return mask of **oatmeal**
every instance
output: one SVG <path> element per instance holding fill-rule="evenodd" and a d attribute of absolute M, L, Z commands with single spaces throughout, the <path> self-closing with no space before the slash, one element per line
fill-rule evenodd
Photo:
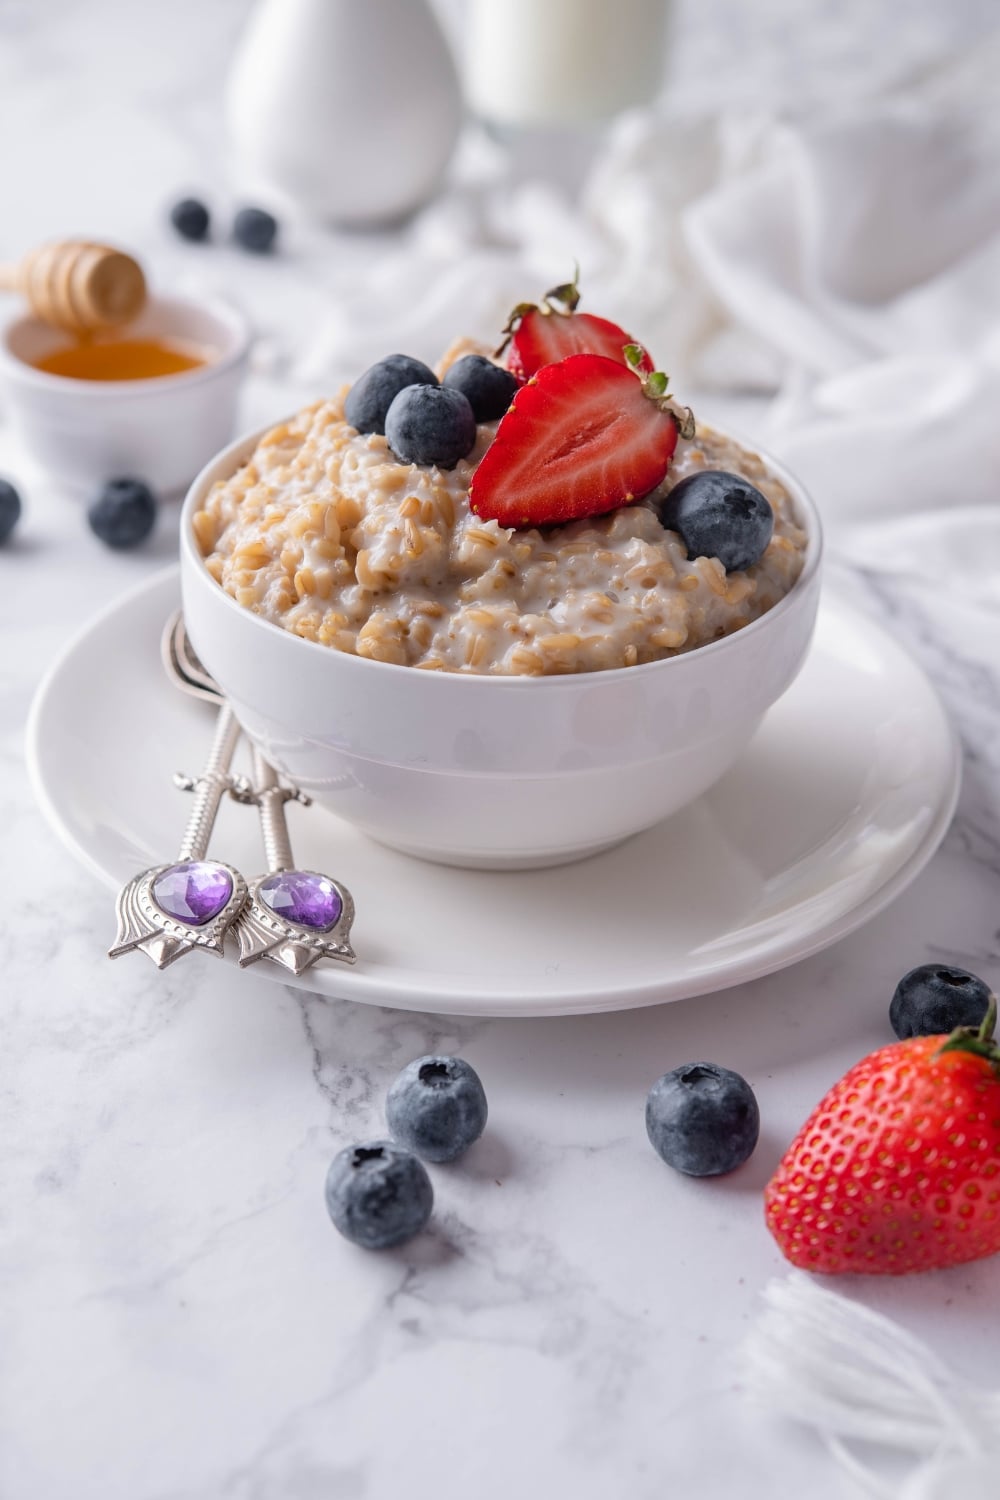
<path fill-rule="evenodd" d="M 345 391 L 266 433 L 243 468 L 213 488 L 193 524 L 209 572 L 240 605 L 306 639 L 361 657 L 433 670 L 508 675 L 573 673 L 631 666 L 688 651 L 739 629 L 771 609 L 789 590 L 802 570 L 805 542 L 786 489 L 756 455 L 705 426 L 678 445 L 666 479 L 649 497 L 606 514 L 539 529 L 510 529 L 472 514 L 467 503 L 470 480 L 495 434 L 497 423 L 480 424 L 472 451 L 451 470 L 398 462 L 383 435 L 358 433 L 344 418 Z M 774 512 L 773 536 L 759 560 L 744 571 L 727 573 L 717 557 L 688 557 L 679 536 L 660 525 L 656 499 L 700 469 L 735 471 L 765 495 Z"/>

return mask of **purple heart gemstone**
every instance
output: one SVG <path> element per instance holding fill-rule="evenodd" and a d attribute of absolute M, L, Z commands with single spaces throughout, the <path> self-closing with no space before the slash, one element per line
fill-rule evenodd
<path fill-rule="evenodd" d="M 233 879 L 224 867 L 209 861 L 188 861 L 169 867 L 156 878 L 152 887 L 152 896 L 158 907 L 169 916 L 187 925 L 199 927 L 209 922 L 223 910 L 233 893 Z"/>
<path fill-rule="evenodd" d="M 259 888 L 258 894 L 261 901 L 279 917 L 302 926 L 324 930 L 334 926 L 342 913 L 342 901 L 332 881 L 320 874 L 289 869 L 269 877 Z"/>

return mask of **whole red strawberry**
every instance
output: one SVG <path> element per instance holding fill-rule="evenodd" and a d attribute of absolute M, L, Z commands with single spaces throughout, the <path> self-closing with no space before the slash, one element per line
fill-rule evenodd
<path fill-rule="evenodd" d="M 473 477 L 468 498 L 472 513 L 510 528 L 544 526 L 603 513 L 634 502 L 652 491 L 664 479 L 680 433 L 689 438 L 694 432 L 692 413 L 678 409 L 667 395 L 667 377 L 659 372 L 639 377 L 643 350 L 629 345 L 630 364 L 622 364 L 597 354 L 578 354 L 542 368 L 515 395 Z"/>
<path fill-rule="evenodd" d="M 509 345 L 507 364 L 510 371 L 523 383 L 546 365 L 557 363 L 574 354 L 589 353 L 613 359 L 620 364 L 627 364 L 623 349 L 634 341 L 619 325 L 607 319 L 577 311 L 581 295 L 575 280 L 555 288 L 545 294 L 540 305 L 522 302 L 514 308 L 503 331 L 507 337 L 496 353 L 500 354 Z M 640 369 L 652 372 L 654 364 L 644 349 Z"/>
<path fill-rule="evenodd" d="M 1000 1048 L 992 1038 L 998 1009 L 995 996 L 980 1030 L 958 1029 L 949 1036 L 918 1037 L 886 1046 L 860 1061 L 831 1089 L 794 1140 L 765 1192 L 766 1221 L 785 1256 L 800 1268 L 827 1273 L 853 1272 L 895 1274 L 950 1266 L 1000 1252 Z"/>

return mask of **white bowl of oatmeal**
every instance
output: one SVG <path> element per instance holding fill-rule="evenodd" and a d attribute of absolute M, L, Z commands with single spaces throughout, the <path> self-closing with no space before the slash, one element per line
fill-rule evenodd
<path fill-rule="evenodd" d="M 468 512 L 467 486 L 494 428 L 481 427 L 474 450 L 449 471 L 399 463 L 379 434 L 360 435 L 343 420 L 343 395 L 227 447 L 198 477 L 187 496 L 181 523 L 182 600 L 193 644 L 265 756 L 315 800 L 385 844 L 425 859 L 475 868 L 514 869 L 568 862 L 615 844 L 689 804 L 727 771 L 799 670 L 809 647 L 819 596 L 820 524 L 808 496 L 788 473 L 719 432 L 703 429 L 677 449 L 664 488 L 705 466 L 741 473 L 767 496 L 776 514 L 773 537 L 758 564 L 728 576 L 716 558 L 691 558 L 646 502 L 548 529 L 508 531 Z"/>

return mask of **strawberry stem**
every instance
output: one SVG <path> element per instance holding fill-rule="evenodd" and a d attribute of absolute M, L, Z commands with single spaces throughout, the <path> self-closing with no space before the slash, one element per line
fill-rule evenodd
<path fill-rule="evenodd" d="M 986 1058 L 1000 1071 L 1000 1048 L 994 1036 L 997 1021 L 998 1007 L 997 995 L 990 994 L 987 1011 L 979 1028 L 956 1028 L 938 1050 L 938 1055 L 951 1051 L 966 1052 Z"/>
<path fill-rule="evenodd" d="M 578 284 L 580 272 L 578 262 L 574 262 L 574 273 L 571 281 L 557 286 L 544 294 L 542 311 L 551 313 L 570 314 L 574 312 L 580 301 L 581 295 Z M 562 304 L 554 307 L 553 303 Z"/>
<path fill-rule="evenodd" d="M 648 372 L 643 367 L 647 352 L 637 342 L 623 346 L 623 352 L 627 365 L 640 380 L 645 394 L 662 410 L 674 419 L 680 437 L 689 440 L 695 436 L 696 423 L 691 407 L 681 407 L 668 392 L 669 378 L 663 371 Z"/>
<path fill-rule="evenodd" d="M 503 354 L 510 342 L 513 334 L 516 330 L 524 316 L 531 312 L 536 310 L 536 304 L 524 302 L 516 305 L 511 312 L 506 323 L 501 331 L 504 336 L 502 341 L 493 352 L 493 358 L 497 359 Z"/>
<path fill-rule="evenodd" d="M 578 282 L 580 274 L 578 262 L 574 262 L 574 272 L 572 281 L 556 286 L 545 293 L 540 304 L 524 302 L 517 304 L 511 312 L 505 325 L 501 331 L 504 336 L 502 341 L 493 352 L 493 358 L 498 359 L 507 348 L 522 319 L 530 313 L 537 311 L 544 315 L 570 315 L 575 311 L 581 299 Z"/>

